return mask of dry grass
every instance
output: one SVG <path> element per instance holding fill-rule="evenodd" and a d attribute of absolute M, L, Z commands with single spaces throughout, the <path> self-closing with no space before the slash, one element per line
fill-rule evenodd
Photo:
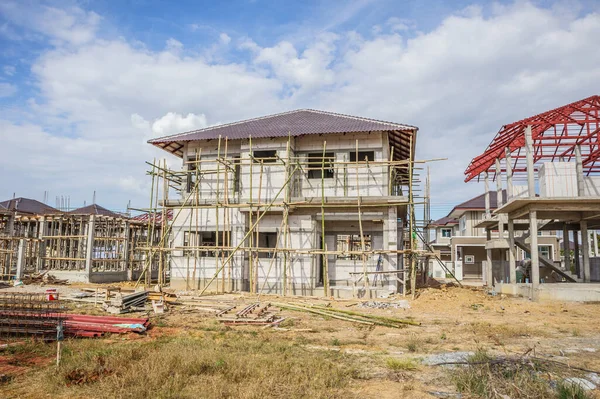
<path fill-rule="evenodd" d="M 217 334 L 209 338 L 164 338 L 148 342 L 121 342 L 108 345 L 101 340 L 73 341 L 67 343 L 62 365 L 58 370 L 53 367 L 48 367 L 31 376 L 24 382 L 15 381 L 4 387 L 10 396 L 37 398 L 42 391 L 58 398 L 198 398 L 254 398 L 273 397 L 302 398 L 306 397 L 323 398 L 349 396 L 344 387 L 352 378 L 353 370 L 346 366 L 342 355 L 335 353 L 323 353 L 309 352 L 298 346 L 284 341 L 259 340 L 239 334 Z"/>
<path fill-rule="evenodd" d="M 466 394 L 471 397 L 491 399 L 501 399 L 506 397 L 515 398 L 529 398 L 533 399 L 553 397 L 549 384 L 539 376 L 542 371 L 533 364 L 528 366 L 521 364 L 487 363 L 493 359 L 485 352 L 479 351 L 470 358 L 468 366 L 455 368 L 451 373 L 451 377 L 458 391 Z"/>
<path fill-rule="evenodd" d="M 409 371 L 416 370 L 418 367 L 416 362 L 412 359 L 406 358 L 402 359 L 392 358 L 388 358 L 386 361 L 386 365 L 388 369 L 395 371 Z"/>
<path fill-rule="evenodd" d="M 536 360 L 526 361 L 522 359 L 515 361 L 500 359 L 495 359 L 483 350 L 479 350 L 468 361 L 468 366 L 455 368 L 450 372 L 451 378 L 459 392 L 463 393 L 470 397 L 490 399 L 520 398 L 527 399 L 547 398 L 570 399 L 588 399 L 591 397 L 578 385 L 564 383 L 565 373 L 572 376 L 573 370 L 561 369 L 555 364 Z"/>

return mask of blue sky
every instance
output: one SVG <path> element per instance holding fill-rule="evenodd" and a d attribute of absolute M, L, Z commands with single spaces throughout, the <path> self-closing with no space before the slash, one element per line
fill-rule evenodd
<path fill-rule="evenodd" d="M 95 190 L 99 204 L 121 211 L 130 199 L 134 206 L 146 207 L 149 179 L 144 175 L 145 161 L 166 156 L 145 143 L 150 137 L 297 108 L 308 107 L 419 125 L 418 155 L 420 159 L 445 157 L 449 160 L 432 164 L 432 216 L 443 216 L 453 205 L 481 192 L 482 188 L 476 183 L 463 184 L 463 173 L 471 158 L 483 151 L 501 125 L 599 92 L 600 60 L 596 42 L 600 34 L 600 4 L 596 1 L 519 1 L 515 2 L 359 0 L 349 1 L 154 1 L 28 1 L 0 0 L 0 144 L 0 200 L 16 195 L 42 199 L 45 190 L 50 190 L 50 205 L 56 196 L 70 196 L 72 206 L 89 202 Z"/>

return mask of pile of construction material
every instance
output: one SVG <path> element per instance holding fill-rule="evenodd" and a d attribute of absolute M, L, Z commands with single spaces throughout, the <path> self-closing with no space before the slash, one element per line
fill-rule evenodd
<path fill-rule="evenodd" d="M 24 293 L 4 292 L 0 294 L 0 336 L 5 337 L 28 336 L 35 337 L 46 340 L 53 340 L 57 338 L 57 330 L 64 317 L 64 307 L 57 301 L 48 301 L 46 295 L 42 293 Z"/>
<path fill-rule="evenodd" d="M 103 309 L 110 313 L 115 314 L 125 313 L 138 310 L 144 311 L 146 302 L 148 299 L 148 291 L 140 291 L 125 295 L 120 292 L 116 294 L 115 298 L 111 298 L 103 304 Z"/>
<path fill-rule="evenodd" d="M 232 312 L 237 308 L 234 306 L 216 313 L 217 320 L 226 325 L 263 325 L 276 326 L 280 324 L 285 318 L 280 317 L 269 311 L 271 306 L 269 303 L 261 305 L 260 303 L 253 303 L 234 313 Z"/>
<path fill-rule="evenodd" d="M 49 285 L 68 285 L 68 279 L 59 279 L 54 276 L 50 274 L 46 271 L 47 272 L 28 274 L 24 275 L 20 282 L 26 285 L 35 284 L 44 285 L 48 284 Z"/>
<path fill-rule="evenodd" d="M 67 309 L 59 298 L 59 292 L 50 293 L 0 293 L 0 335 L 7 337 L 19 337 L 26 336 L 39 338 L 45 340 L 50 340 L 62 339 L 62 336 L 69 337 L 100 337 L 107 333 L 126 333 L 133 332 L 140 333 L 147 330 L 149 323 L 148 318 L 128 318 L 101 316 L 94 316 L 79 314 L 66 314 Z"/>
<path fill-rule="evenodd" d="M 96 305 L 101 305 L 104 310 L 110 313 L 115 314 L 127 313 L 137 311 L 148 311 L 152 309 L 147 306 L 150 302 L 166 302 L 167 296 L 162 293 L 146 291 L 125 292 L 119 287 L 107 287 L 103 288 L 92 289 L 82 288 L 80 292 L 74 293 L 63 299 L 70 301 L 89 303 Z M 174 299 L 168 295 L 169 301 Z"/>
<path fill-rule="evenodd" d="M 66 336 L 79 337 L 100 337 L 107 333 L 114 333 L 119 334 L 132 332 L 139 333 L 145 332 L 149 325 L 149 318 L 129 318 L 105 316 L 96 316 L 77 314 L 70 314 L 65 316 L 63 321 L 65 334 Z"/>

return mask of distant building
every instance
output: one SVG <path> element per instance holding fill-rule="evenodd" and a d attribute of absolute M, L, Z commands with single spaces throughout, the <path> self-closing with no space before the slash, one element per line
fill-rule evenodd
<path fill-rule="evenodd" d="M 486 249 L 487 237 L 486 229 L 478 226 L 486 217 L 485 194 L 481 194 L 454 207 L 448 215 L 431 223 L 430 228 L 435 231 L 435 237 L 430 244 L 435 250 L 442 261 L 460 278 L 470 280 L 483 280 L 487 258 L 487 253 Z M 538 251 L 540 255 L 560 266 L 560 257 L 559 238 L 554 231 L 542 231 L 538 239 Z M 506 279 L 505 270 L 508 266 L 506 249 L 492 249 L 492 262 L 496 262 L 496 279 Z M 446 273 L 438 262 L 432 261 L 429 266 L 434 277 L 444 277 Z M 497 210 L 497 203 L 496 192 L 489 196 L 489 211 Z M 528 253 L 522 249 L 516 251 L 517 261 L 521 261 L 530 257 Z M 499 238 L 499 230 L 494 230 L 490 233 L 493 238 Z M 504 189 L 502 194 L 506 202 L 506 193 Z M 503 237 L 507 237 L 508 232 L 505 232 Z"/>

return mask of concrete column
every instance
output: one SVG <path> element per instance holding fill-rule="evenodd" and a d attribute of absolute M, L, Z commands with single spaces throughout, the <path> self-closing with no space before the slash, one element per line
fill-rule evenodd
<path fill-rule="evenodd" d="M 46 250 L 46 243 L 43 238 L 46 233 L 46 222 L 43 216 L 39 222 L 38 236 L 37 238 L 39 239 L 38 254 L 36 261 L 36 271 L 39 272 L 44 269 L 44 258 Z"/>
<path fill-rule="evenodd" d="M 489 182 L 489 176 L 488 172 L 485 172 L 484 179 L 485 191 L 484 195 L 485 203 L 485 210 L 486 218 L 489 217 L 490 213 L 490 203 Z"/>
<path fill-rule="evenodd" d="M 579 236 L 579 234 L 577 230 L 573 230 L 574 242 L 574 255 L 575 271 L 576 275 L 580 278 L 582 278 L 580 260 Z"/>
<path fill-rule="evenodd" d="M 585 220 L 580 221 L 580 225 L 582 237 L 583 266 L 583 278 L 584 282 L 590 282 L 590 269 L 589 240 L 589 236 L 587 226 L 587 221 Z"/>
<path fill-rule="evenodd" d="M 132 266 L 130 263 L 130 223 L 125 221 L 125 233 L 124 250 L 124 254 L 125 268 L 127 276 L 127 280 L 131 281 L 133 278 L 133 273 Z"/>
<path fill-rule="evenodd" d="M 501 208 L 503 204 L 502 187 L 502 180 L 500 164 L 500 161 L 497 157 L 495 161 L 496 173 L 496 185 L 497 209 Z M 498 216 L 499 222 L 498 226 L 499 234 L 499 238 L 504 238 L 504 219 L 503 215 L 499 214 Z"/>
<path fill-rule="evenodd" d="M 528 194 L 529 198 L 535 198 L 535 192 L 534 159 L 534 154 L 532 134 L 531 126 L 530 125 L 526 127 L 525 134 L 526 150 L 527 172 L 528 190 Z"/>
<path fill-rule="evenodd" d="M 514 223 L 513 219 L 509 218 L 508 221 L 509 250 L 508 252 L 509 258 L 510 280 L 511 285 L 516 283 L 516 250 L 514 230 Z"/>
<path fill-rule="evenodd" d="M 24 274 L 25 264 L 26 258 L 25 254 L 26 244 L 26 240 L 24 239 L 20 239 L 19 241 L 17 255 L 17 257 L 16 280 L 20 280 L 23 278 Z"/>
<path fill-rule="evenodd" d="M 492 254 L 492 250 L 487 248 L 486 253 L 486 266 L 485 281 L 488 287 L 493 287 L 494 280 L 493 279 L 493 275 Z M 488 243 L 491 239 L 491 231 L 488 229 L 486 229 L 486 236 Z"/>
<path fill-rule="evenodd" d="M 398 249 L 397 236 L 398 226 L 397 211 L 396 207 L 388 207 L 387 218 L 383 218 L 383 250 L 392 250 L 394 251 Z M 385 271 L 398 270 L 397 254 L 387 253 L 382 256 L 383 261 L 382 270 Z M 397 292 L 398 288 L 397 280 L 393 277 L 396 277 L 391 275 L 387 277 L 388 279 L 388 289 L 391 291 Z"/>
<path fill-rule="evenodd" d="M 593 246 L 594 256 L 598 256 L 598 249 L 599 251 L 598 244 L 598 239 L 597 232 L 595 229 L 593 232 Z"/>
<path fill-rule="evenodd" d="M 531 257 L 531 272 L 532 294 L 532 298 L 536 298 L 536 290 L 539 286 L 539 279 L 540 275 L 539 270 L 538 238 L 537 217 L 537 211 L 529 211 L 530 227 L 530 237 L 531 243 L 530 247 L 531 251 L 530 255 Z"/>
<path fill-rule="evenodd" d="M 576 166 L 577 182 L 578 192 L 578 196 L 582 197 L 583 196 L 585 195 L 584 190 L 584 185 L 583 166 L 582 161 L 581 150 L 579 145 L 575 145 Z"/>
<path fill-rule="evenodd" d="M 563 244 L 564 264 L 565 270 L 570 272 L 571 264 L 570 254 L 569 233 L 568 226 L 565 222 L 563 225 Z"/>
<path fill-rule="evenodd" d="M 95 221 L 95 215 L 91 215 L 88 224 L 87 228 L 86 249 L 86 272 L 89 280 L 91 276 L 92 270 L 92 263 L 94 243 Z"/>
<path fill-rule="evenodd" d="M 505 149 L 506 161 L 506 165 L 507 187 L 507 201 L 511 200 L 513 196 L 513 192 L 512 175 L 513 175 L 512 168 L 512 162 L 510 149 L 508 147 Z"/>
<path fill-rule="evenodd" d="M 16 211 L 9 215 L 9 217 L 6 228 L 6 234 L 10 237 L 14 236 L 15 234 L 15 225 Z"/>

